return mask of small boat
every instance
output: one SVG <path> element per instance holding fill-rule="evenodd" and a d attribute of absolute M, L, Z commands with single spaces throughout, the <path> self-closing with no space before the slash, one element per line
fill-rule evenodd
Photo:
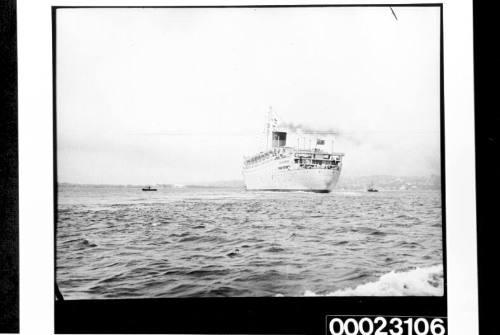
<path fill-rule="evenodd" d="M 142 188 L 142 191 L 157 191 L 157 189 L 155 188 L 150 187 L 152 186 L 149 186 Z"/>
<path fill-rule="evenodd" d="M 372 186 L 374 185 L 372 184 L 371 183 L 367 190 L 367 192 L 378 192 L 378 190 Z"/>

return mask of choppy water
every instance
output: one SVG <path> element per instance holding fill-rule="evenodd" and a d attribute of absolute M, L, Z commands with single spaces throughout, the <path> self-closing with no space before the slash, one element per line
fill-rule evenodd
<path fill-rule="evenodd" d="M 239 189 L 168 188 L 143 193 L 140 188 L 72 186 L 60 186 L 59 191 L 59 208 L 57 230 L 57 280 L 64 297 L 70 299 L 98 298 L 171 297 L 349 295 L 443 295 L 441 200 L 440 191 L 382 191 L 378 193 L 335 191 L 329 194 L 302 193 L 247 192 Z"/>

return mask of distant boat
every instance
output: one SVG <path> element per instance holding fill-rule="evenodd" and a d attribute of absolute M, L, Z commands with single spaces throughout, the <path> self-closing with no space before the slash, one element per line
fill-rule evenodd
<path fill-rule="evenodd" d="M 374 188 L 372 184 L 371 183 L 367 190 L 367 192 L 378 192 L 378 189 Z"/>
<path fill-rule="evenodd" d="M 142 191 L 157 191 L 157 189 L 155 188 L 150 187 L 152 186 L 149 186 L 142 188 Z"/>

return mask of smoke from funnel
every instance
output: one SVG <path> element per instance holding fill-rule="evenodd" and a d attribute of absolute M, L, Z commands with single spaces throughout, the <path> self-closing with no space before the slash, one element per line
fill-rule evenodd
<path fill-rule="evenodd" d="M 281 122 L 279 125 L 279 127 L 288 129 L 289 131 L 294 132 L 298 132 L 314 134 L 326 134 L 339 135 L 339 133 L 338 129 L 332 129 L 334 128 L 326 129 L 314 129 L 308 126 L 302 124 L 298 124 Z"/>
<path fill-rule="evenodd" d="M 362 145 L 362 140 L 360 136 L 352 132 L 342 131 L 337 128 L 327 128 L 315 129 L 303 124 L 292 123 L 286 122 L 280 122 L 278 127 L 287 129 L 288 131 L 296 133 L 308 134 L 327 135 L 334 135 L 338 139 L 343 139 L 351 142 L 357 146 Z"/>

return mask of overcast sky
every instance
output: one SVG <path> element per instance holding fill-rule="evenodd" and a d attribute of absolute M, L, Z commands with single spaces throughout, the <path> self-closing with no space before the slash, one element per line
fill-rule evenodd
<path fill-rule="evenodd" d="M 345 153 L 342 175 L 355 176 L 380 174 L 399 175 L 419 175 L 440 174 L 439 126 L 439 7 L 394 8 L 398 21 L 387 7 L 352 7 L 348 8 L 131 9 L 57 9 L 57 123 L 58 173 L 60 182 L 122 184 L 188 183 L 241 179 L 242 157 L 258 151 L 266 113 L 270 105 L 283 122 L 303 125 L 321 130 L 333 129 L 338 131 L 334 149 Z"/>

